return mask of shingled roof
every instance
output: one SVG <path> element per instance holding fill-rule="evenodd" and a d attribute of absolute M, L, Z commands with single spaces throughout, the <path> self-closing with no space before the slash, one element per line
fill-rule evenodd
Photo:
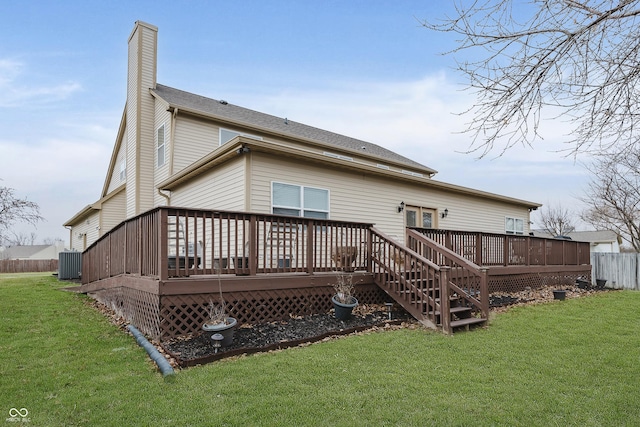
<path fill-rule="evenodd" d="M 259 112 L 231 104 L 226 102 L 205 97 L 162 85 L 157 84 L 155 89 L 151 89 L 152 94 L 164 100 L 171 106 L 193 112 L 199 112 L 205 115 L 233 122 L 239 125 L 273 132 L 295 138 L 302 138 L 361 153 L 365 155 L 405 165 L 411 168 L 417 168 L 428 174 L 435 174 L 437 171 L 375 144 L 342 135 L 286 119 Z"/>

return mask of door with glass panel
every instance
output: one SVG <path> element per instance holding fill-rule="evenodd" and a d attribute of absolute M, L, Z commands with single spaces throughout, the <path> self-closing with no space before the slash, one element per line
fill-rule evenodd
<path fill-rule="evenodd" d="M 436 228 L 436 210 L 422 207 L 410 206 L 406 206 L 405 211 L 406 227 Z"/>

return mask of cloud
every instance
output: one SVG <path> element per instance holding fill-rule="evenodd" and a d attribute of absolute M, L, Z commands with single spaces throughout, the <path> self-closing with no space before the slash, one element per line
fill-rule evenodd
<path fill-rule="evenodd" d="M 276 93 L 239 93 L 232 95 L 231 102 L 269 113 L 372 142 L 392 149 L 412 151 L 414 156 L 422 153 L 426 155 L 437 154 L 452 155 L 468 151 L 472 141 L 471 135 L 463 132 L 470 117 L 458 114 L 467 110 L 474 101 L 468 92 L 461 91 L 461 87 L 451 82 L 443 71 L 411 81 L 383 82 L 336 82 L 331 86 L 313 90 L 289 90 Z M 554 137 L 541 142 L 533 149 L 529 147 L 515 147 L 504 155 L 511 159 L 554 161 L 563 156 L 554 152 L 565 147 L 556 136 L 564 135 L 568 131 L 561 122 L 549 122 L 543 132 Z"/>
<path fill-rule="evenodd" d="M 49 86 L 43 83 L 26 83 L 22 80 L 29 80 L 28 67 L 22 62 L 6 58 L 0 60 L 0 108 L 12 108 L 24 106 L 42 105 L 67 99 L 73 94 L 81 90 L 82 86 L 79 83 L 71 81 L 63 83 L 59 83 Z"/>
<path fill-rule="evenodd" d="M 544 204 L 561 205 L 577 213 L 587 207 L 578 199 L 586 189 L 589 176 L 586 169 L 560 151 L 567 148 L 563 140 L 570 130 L 566 122 L 559 120 L 546 120 L 541 123 L 540 133 L 546 138 L 531 147 L 524 145 L 515 146 L 502 154 L 498 150 L 480 160 L 473 154 L 466 154 L 472 141 L 471 135 L 463 132 L 470 117 L 458 114 L 469 109 L 475 99 L 450 80 L 445 72 L 439 72 L 408 81 L 390 81 L 334 82 L 329 86 L 314 90 L 292 89 L 278 91 L 244 92 L 239 89 L 228 96 L 230 102 L 260 111 L 378 144 L 439 171 L 434 179 L 454 184 Z M 539 213 L 533 213 L 534 227 L 539 226 Z M 580 229 L 590 228 L 577 220 Z"/>

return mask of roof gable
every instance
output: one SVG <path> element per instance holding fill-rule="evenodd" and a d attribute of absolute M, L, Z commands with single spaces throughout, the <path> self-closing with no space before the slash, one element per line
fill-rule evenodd
<path fill-rule="evenodd" d="M 157 84 L 155 89 L 151 89 L 151 93 L 165 101 L 172 107 L 192 112 L 197 112 L 245 127 L 252 128 L 300 139 L 309 140 L 357 153 L 362 156 L 386 160 L 405 165 L 410 168 L 419 169 L 428 175 L 434 175 L 437 171 L 375 144 L 317 128 L 279 117 L 259 112 L 217 100 L 197 95 L 159 84 Z"/>

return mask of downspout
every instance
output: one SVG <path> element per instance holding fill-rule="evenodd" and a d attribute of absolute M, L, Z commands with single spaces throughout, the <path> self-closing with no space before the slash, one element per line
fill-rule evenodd
<path fill-rule="evenodd" d="M 175 144 L 174 145 L 175 135 L 176 117 L 178 113 L 178 108 L 174 108 L 172 112 L 171 118 L 170 141 L 171 147 L 170 151 L 169 168 L 169 176 L 173 175 L 174 164 L 174 160 Z"/>
<path fill-rule="evenodd" d="M 158 188 L 157 191 L 158 195 L 159 195 L 164 198 L 165 198 L 166 202 L 166 205 L 164 206 L 171 206 L 170 197 L 170 191 L 168 195 L 162 192 L 164 191 Z"/>
<path fill-rule="evenodd" d="M 178 113 L 178 109 L 174 108 L 171 115 L 170 140 L 170 148 L 169 171 L 169 176 L 173 175 L 174 159 L 175 146 L 174 142 L 175 136 L 175 129 L 176 117 Z M 158 194 L 166 200 L 166 206 L 171 206 L 170 197 L 170 191 L 168 195 L 158 188 L 157 190 Z"/>
<path fill-rule="evenodd" d="M 72 241 L 73 235 L 73 228 L 69 226 L 65 226 L 63 227 L 69 231 L 69 238 L 70 236 L 69 245 L 69 249 L 70 251 L 73 250 L 73 245 Z"/>

